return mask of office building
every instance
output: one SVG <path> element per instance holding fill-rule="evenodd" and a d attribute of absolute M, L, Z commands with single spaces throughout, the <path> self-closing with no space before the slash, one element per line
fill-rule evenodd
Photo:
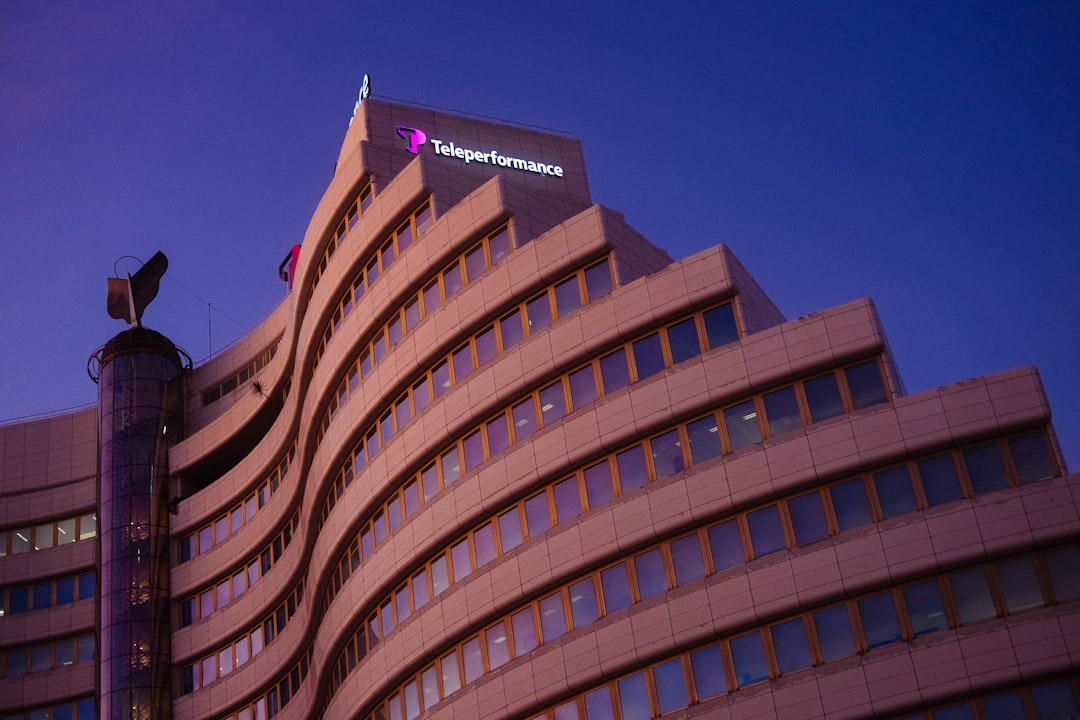
<path fill-rule="evenodd" d="M 1077 713 L 1080 654 L 1080 476 L 1067 473 L 1038 374 L 1028 367 L 906 394 L 871 300 L 860 299 L 789 321 L 724 245 L 675 261 L 590 197 L 581 145 L 569 137 L 366 97 L 358 104 L 332 178 L 296 251 L 282 263 L 288 296 L 260 325 L 214 359 L 194 369 L 164 336 L 139 328 L 122 332 L 92 357 L 102 397 L 98 408 L 0 428 L 0 600 L 0 717 L 28 719 L 171 717 L 176 720 L 492 718 L 1057 718 Z"/>

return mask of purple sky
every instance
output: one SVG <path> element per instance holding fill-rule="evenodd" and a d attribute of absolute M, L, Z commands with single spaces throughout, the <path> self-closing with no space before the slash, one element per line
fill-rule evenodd
<path fill-rule="evenodd" d="M 202 361 L 263 319 L 286 294 L 275 270 L 289 247 L 300 240 L 331 174 L 363 74 L 371 74 L 374 93 L 567 131 L 583 141 L 594 200 L 621 211 L 643 234 L 678 258 L 720 242 L 728 243 L 789 319 L 867 295 L 875 299 L 909 393 L 1030 363 L 1040 367 L 1067 460 L 1080 467 L 1080 249 L 1080 5 L 1074 2 L 696 3 L 625 3 L 529 2 L 436 3 L 280 2 L 0 1 L 0 213 L 6 279 L 0 286 L 0 421 L 90 404 L 97 393 L 85 370 L 87 356 L 125 326 L 106 315 L 105 281 L 123 255 L 147 260 L 159 248 L 171 259 L 169 273 L 143 319 Z M 135 261 L 120 260 L 118 272 L 135 271 Z"/>

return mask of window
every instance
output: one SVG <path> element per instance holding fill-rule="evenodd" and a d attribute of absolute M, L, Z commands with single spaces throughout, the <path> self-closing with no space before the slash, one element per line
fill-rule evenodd
<path fill-rule="evenodd" d="M 887 397 L 877 360 L 876 359 L 845 368 L 845 375 L 852 398 L 853 406 L 856 410 L 887 401 Z"/>
<path fill-rule="evenodd" d="M 906 466 L 900 466 L 873 474 L 873 478 L 883 516 L 887 518 L 915 510 L 916 506 L 908 472 Z"/>
<path fill-rule="evenodd" d="M 703 312 L 703 317 L 706 331 L 706 335 L 710 349 L 715 349 L 731 342 L 738 340 L 738 336 L 732 307 L 730 303 Z"/>
<path fill-rule="evenodd" d="M 1017 471 L 1021 483 L 1027 483 L 1052 477 L 1056 475 L 1042 431 L 1010 438 L 1008 442 Z"/>
<path fill-rule="evenodd" d="M 745 562 L 737 521 L 732 519 L 708 528 L 708 537 L 714 569 L 718 572 L 729 567 Z"/>
<path fill-rule="evenodd" d="M 587 289 L 590 301 L 594 301 L 610 293 L 613 288 L 610 268 L 607 260 L 585 269 L 584 275 Z"/>
<path fill-rule="evenodd" d="M 647 720 L 652 716 L 644 674 L 640 672 L 628 677 L 620 679 L 617 683 L 617 687 L 624 720 Z"/>
<path fill-rule="evenodd" d="M 585 469 L 584 474 L 586 496 L 590 507 L 597 507 L 610 501 L 614 496 L 609 466 L 606 460 Z"/>
<path fill-rule="evenodd" d="M 724 410 L 724 418 L 733 451 L 760 441 L 761 437 L 757 419 L 757 413 L 753 401 L 748 401 Z"/>
<path fill-rule="evenodd" d="M 854 654 L 856 650 L 855 643 L 846 606 L 840 605 L 815 612 L 812 616 L 823 660 L 827 661 Z"/>
<path fill-rule="evenodd" d="M 667 327 L 667 335 L 673 364 L 677 364 L 701 354 L 701 347 L 694 319 L 690 318 Z"/>
<path fill-rule="evenodd" d="M 624 494 L 645 486 L 647 479 L 647 473 L 643 453 L 642 445 L 636 445 L 616 455 L 616 460 L 621 488 Z"/>
<path fill-rule="evenodd" d="M 871 513 L 862 479 L 858 478 L 831 486 L 829 490 L 839 529 L 843 531 L 851 528 L 870 523 L 872 519 Z"/>
<path fill-rule="evenodd" d="M 899 624 L 891 594 L 887 592 L 860 599 L 857 603 L 867 644 L 870 649 L 902 640 Z"/>
<path fill-rule="evenodd" d="M 798 617 L 791 620 L 772 626 L 770 630 L 775 651 L 779 672 L 783 674 L 809 667 L 811 663 L 810 651 L 802 618 Z"/>
<path fill-rule="evenodd" d="M 805 381 L 803 386 L 811 416 L 811 421 L 815 423 L 843 414 L 844 410 L 836 380 L 835 375 L 831 373 L 820 377 Z"/>
<path fill-rule="evenodd" d="M 584 626 L 595 621 L 599 615 L 597 602 L 592 577 L 590 576 L 569 586 L 571 614 L 575 628 Z"/>
<path fill-rule="evenodd" d="M 998 562 L 996 566 L 998 576 L 1005 598 L 1009 613 L 1041 606 L 1044 603 L 1035 569 L 1030 557 L 1021 557 L 1010 560 Z"/>
<path fill-rule="evenodd" d="M 600 572 L 601 585 L 606 611 L 609 614 L 629 606 L 632 601 L 626 564 L 621 562 L 620 563 L 605 569 Z"/>
<path fill-rule="evenodd" d="M 684 464 L 681 449 L 681 444 L 677 429 L 650 439 L 650 445 L 655 473 L 658 479 L 666 477 L 684 471 Z"/>
<path fill-rule="evenodd" d="M 534 334 L 546 327 L 552 322 L 551 308 L 547 293 L 545 293 L 527 302 L 526 309 L 530 334 Z"/>
<path fill-rule="evenodd" d="M 712 414 L 691 422 L 687 424 L 687 429 L 692 461 L 695 465 L 706 461 L 721 454 L 721 447 L 717 423 L 715 418 Z"/>
<path fill-rule="evenodd" d="M 690 660 L 694 684 L 699 702 L 728 692 L 722 655 L 718 646 L 713 645 L 691 653 Z"/>
<path fill-rule="evenodd" d="M 653 669 L 653 676 L 661 715 L 689 705 L 682 667 L 682 662 L 679 657 L 656 665 Z"/>
<path fill-rule="evenodd" d="M 642 600 L 667 591 L 668 587 L 661 548 L 654 548 L 634 557 L 634 565 L 637 578 L 637 584 L 640 596 Z"/>
<path fill-rule="evenodd" d="M 766 417 L 768 421 L 770 435 L 774 436 L 803 427 L 793 385 L 767 394 L 763 396 Z"/>
<path fill-rule="evenodd" d="M 747 514 L 747 521 L 755 557 L 760 557 L 784 549 L 786 545 L 779 513 L 778 506 L 773 504 Z"/>
<path fill-rule="evenodd" d="M 599 364 L 605 393 L 610 394 L 630 383 L 629 372 L 626 362 L 625 352 L 621 347 L 615 351 L 600 358 Z"/>
<path fill-rule="evenodd" d="M 963 494 L 957 476 L 952 454 L 946 454 L 922 460 L 917 463 L 928 505 L 932 506 L 962 498 Z"/>
<path fill-rule="evenodd" d="M 1008 480 L 999 450 L 995 443 L 989 443 L 982 445 L 963 449 L 963 459 L 974 494 L 979 494 L 1008 487 Z"/>
<path fill-rule="evenodd" d="M 642 380 L 665 369 L 659 334 L 654 333 L 632 343 L 633 351 L 638 380 Z"/>
<path fill-rule="evenodd" d="M 767 679 L 768 671 L 764 651 L 759 631 L 731 639 L 729 643 L 734 664 L 736 680 L 739 687 L 743 687 Z"/>
<path fill-rule="evenodd" d="M 828 530 L 819 493 L 813 492 L 788 500 L 788 508 L 794 532 L 796 545 L 799 545 L 828 536 Z"/>
<path fill-rule="evenodd" d="M 670 545 L 670 550 L 675 573 L 676 585 L 681 585 L 698 579 L 705 576 L 705 569 L 699 539 L 695 533 L 672 541 Z"/>
<path fill-rule="evenodd" d="M 985 573 L 982 568 L 956 573 L 949 576 L 949 581 L 954 601 L 958 612 L 960 623 L 965 624 L 993 617 L 997 615 L 990 589 Z"/>
<path fill-rule="evenodd" d="M 554 289 L 556 304 L 559 316 L 563 317 L 581 307 L 582 303 L 577 277 L 576 275 L 556 285 Z"/>
<path fill-rule="evenodd" d="M 936 579 L 905 587 L 903 591 L 904 599 L 912 629 L 915 636 L 945 629 L 949 626 Z"/>

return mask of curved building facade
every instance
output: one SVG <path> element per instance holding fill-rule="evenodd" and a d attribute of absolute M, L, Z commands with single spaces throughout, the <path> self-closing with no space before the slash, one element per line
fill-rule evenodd
<path fill-rule="evenodd" d="M 788 321 L 724 245 L 675 261 L 590 197 L 580 143 L 570 138 L 367 98 L 358 107 L 329 185 L 301 243 L 287 298 L 256 330 L 184 379 L 183 437 L 168 447 L 171 713 L 178 720 L 521 718 L 780 717 L 1057 718 L 1077 714 L 1080 616 L 1080 479 L 1066 470 L 1037 371 L 1025 368 L 908 395 L 903 389 L 872 302 L 864 299 Z M 3 453 L 1 717 L 54 719 L 94 717 L 99 707 L 97 576 L 106 561 L 97 543 L 97 424 L 93 411 L 0 429 Z"/>

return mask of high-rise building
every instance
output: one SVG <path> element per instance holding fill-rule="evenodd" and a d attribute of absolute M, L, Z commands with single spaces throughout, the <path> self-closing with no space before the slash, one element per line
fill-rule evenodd
<path fill-rule="evenodd" d="M 904 392 L 873 305 L 864 299 L 788 321 L 724 245 L 675 261 L 590 197 L 580 144 L 569 137 L 368 98 L 357 106 L 330 183 L 298 248 L 281 264 L 289 295 L 258 327 L 214 359 L 194 369 L 162 335 L 138 327 L 119 334 L 91 358 L 100 389 L 98 408 L 0 428 L 0 717 L 25 720 L 331 718 L 335 719 L 492 718 L 1059 718 L 1077 714 L 1080 685 L 1080 476 L 1067 474 L 1037 371 L 1023 368 L 912 394 Z"/>

